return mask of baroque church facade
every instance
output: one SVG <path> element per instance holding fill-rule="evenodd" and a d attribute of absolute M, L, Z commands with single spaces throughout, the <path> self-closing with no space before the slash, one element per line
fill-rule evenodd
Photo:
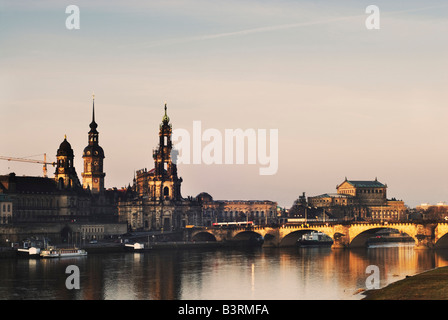
<path fill-rule="evenodd" d="M 159 143 L 157 147 L 153 152 L 154 168 L 148 171 L 146 168 L 137 171 L 133 183 L 132 187 L 130 186 L 122 199 L 118 204 L 118 212 L 120 221 L 127 221 L 131 230 L 163 230 L 167 231 L 178 230 L 189 225 L 202 225 L 202 211 L 200 203 L 196 199 L 191 197 L 183 198 L 181 194 L 182 177 L 178 177 L 177 166 L 173 161 L 172 156 L 173 147 L 171 139 L 172 135 L 172 125 L 167 114 L 167 107 L 165 103 L 165 113 L 159 128 Z"/>

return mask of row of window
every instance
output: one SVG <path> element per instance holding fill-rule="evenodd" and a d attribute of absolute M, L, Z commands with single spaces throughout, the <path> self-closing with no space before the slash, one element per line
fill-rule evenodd
<path fill-rule="evenodd" d="M 384 190 L 375 188 L 376 189 L 358 189 L 356 192 L 356 193 L 360 194 L 361 193 L 365 194 L 368 193 L 383 193 L 383 191 Z M 338 190 L 338 193 L 342 194 L 346 194 L 355 195 L 355 191 L 347 189 L 348 190 Z"/>
<path fill-rule="evenodd" d="M 15 211 L 14 216 L 21 219 L 35 218 L 38 217 L 57 216 L 58 216 L 57 212 L 55 211 L 49 211 L 51 210 L 46 211 L 40 210 L 42 211 Z"/>
<path fill-rule="evenodd" d="M 381 189 L 361 189 L 357 191 L 357 193 L 361 193 L 366 194 L 374 193 L 379 194 L 383 193 L 383 190 Z"/>
<path fill-rule="evenodd" d="M 260 217 L 264 217 L 265 213 L 265 211 L 245 211 L 247 212 L 241 211 L 223 211 L 225 212 L 218 211 L 220 212 L 212 211 L 204 211 L 204 214 L 207 215 L 213 215 L 217 213 L 226 216 L 231 216 L 241 214 L 249 214 L 254 215 L 257 217 L 262 216 Z M 273 212 L 274 211 L 270 211 L 271 216 Z"/>
<path fill-rule="evenodd" d="M 32 198 L 28 199 L 23 199 L 19 198 L 18 197 L 17 202 L 18 207 L 52 207 L 53 205 L 53 199 L 36 199 Z M 58 206 L 58 202 L 57 201 L 56 206 Z"/>
<path fill-rule="evenodd" d="M 81 232 L 84 233 L 104 233 L 104 227 L 83 227 Z"/>
<path fill-rule="evenodd" d="M 53 201 L 53 199 L 46 199 L 42 198 L 34 199 L 36 198 L 24 199 L 18 198 L 17 200 L 17 204 L 18 208 L 28 207 L 47 208 L 54 207 L 54 203 L 55 203 L 55 207 L 59 207 L 59 201 Z M 74 207 L 78 206 L 82 208 L 88 207 L 89 202 L 87 201 L 79 201 L 81 200 L 76 201 L 76 200 L 71 198 L 68 204 L 70 207 Z"/>
<path fill-rule="evenodd" d="M 333 201 L 337 203 L 345 204 L 350 203 L 348 204 L 353 204 L 353 201 L 349 199 L 350 200 L 344 199 L 337 199 L 337 198 Z M 316 199 L 312 201 L 315 203 L 332 203 L 332 199 L 328 199 L 328 198 L 326 199 Z"/>
<path fill-rule="evenodd" d="M 400 213 L 396 211 L 374 211 L 373 210 L 372 215 L 397 215 Z"/>
<path fill-rule="evenodd" d="M 2 207 L 2 211 L 5 212 L 11 212 L 11 204 L 3 204 Z"/>
<path fill-rule="evenodd" d="M 33 218 L 40 217 L 45 219 L 50 218 L 59 217 L 63 217 L 67 215 L 62 215 L 60 214 L 55 210 L 15 210 L 14 215 L 16 218 L 21 219 Z M 87 211 L 78 211 L 80 212 L 76 212 L 76 215 L 81 216 L 86 216 L 90 213 Z M 71 217 L 75 215 L 75 213 L 74 212 L 70 212 Z"/>

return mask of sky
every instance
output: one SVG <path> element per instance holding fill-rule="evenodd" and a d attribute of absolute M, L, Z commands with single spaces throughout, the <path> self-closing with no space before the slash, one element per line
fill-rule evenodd
<path fill-rule="evenodd" d="M 82 152 L 87 142 L 94 93 L 100 144 L 105 152 L 106 188 L 123 187 L 131 183 L 136 169 L 153 168 L 152 151 L 158 144 L 158 129 L 164 113 L 163 107 L 166 100 L 173 129 L 184 129 L 193 134 L 193 121 L 201 121 L 202 130 L 215 129 L 224 135 L 225 129 L 278 129 L 278 171 L 272 175 L 259 175 L 260 164 L 179 164 L 178 173 L 183 178 L 182 193 L 184 197 L 208 191 L 216 200 L 271 200 L 288 209 L 304 191 L 308 197 L 333 192 L 345 178 L 353 180 L 378 180 L 388 185 L 388 198 L 402 199 L 410 207 L 425 203 L 448 202 L 447 98 L 448 72 L 448 5 L 442 1 L 318 1 L 268 0 L 224 1 L 213 0 L 95 1 L 25 1 L 0 0 L 0 109 L 1 113 L 0 156 L 42 159 L 45 152 L 49 161 L 56 161 L 56 151 L 66 135 L 74 150 L 76 170 L 80 178 L 83 169 Z M 42 165 L 0 160 L 0 174 L 42 175 Z M 380 10 L 380 29 L 366 29 L 366 7 L 375 4 Z M 69 30 L 66 25 L 68 5 L 79 7 L 80 28 Z M 54 168 L 49 167 L 49 176 L 53 178 Z"/>

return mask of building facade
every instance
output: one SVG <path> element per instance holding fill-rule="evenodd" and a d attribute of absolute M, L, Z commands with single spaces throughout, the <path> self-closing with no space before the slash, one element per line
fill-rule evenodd
<path fill-rule="evenodd" d="M 118 213 L 121 221 L 127 221 L 131 230 L 178 230 L 188 225 L 202 225 L 202 220 L 201 214 L 202 212 L 199 202 L 191 197 L 183 198 L 181 194 L 181 188 L 182 178 L 178 176 L 176 164 L 172 161 L 171 154 L 173 148 L 171 140 L 172 130 L 170 119 L 167 114 L 167 107 L 165 103 L 165 113 L 159 128 L 159 145 L 153 151 L 154 168 L 148 171 L 146 168 L 137 171 L 132 186 L 128 188 L 118 205 Z"/>
<path fill-rule="evenodd" d="M 257 225 L 266 225 L 274 223 L 277 221 L 277 203 L 269 200 L 214 200 L 210 194 L 204 192 L 199 194 L 196 198 L 201 204 L 202 208 L 203 226 L 210 226 L 214 223 L 227 222 L 244 222 L 251 221 Z"/>
<path fill-rule="evenodd" d="M 88 138 L 89 142 L 83 153 L 84 162 L 83 183 L 79 179 L 74 164 L 74 151 L 66 136 L 57 149 L 54 178 L 23 176 L 17 176 L 13 173 L 0 176 L 0 193 L 8 196 L 12 203 L 15 210 L 8 221 L 16 223 L 57 222 L 67 221 L 72 222 L 99 221 L 114 222 L 118 221 L 118 213 L 117 209 L 118 195 L 117 190 L 105 190 L 103 166 L 104 152 L 98 143 L 98 136 L 97 125 L 95 121 L 95 110 L 93 105 L 93 111 Z"/>
<path fill-rule="evenodd" d="M 342 183 L 336 186 L 337 193 L 328 193 L 312 197 L 308 197 L 308 206 L 315 208 L 325 208 L 327 213 L 332 213 L 335 218 L 345 220 L 391 221 L 403 220 L 406 216 L 406 207 L 403 201 L 399 201 L 394 199 L 390 200 L 387 199 L 387 185 L 380 182 L 377 179 L 365 181 L 349 180 L 346 179 Z"/>
<path fill-rule="evenodd" d="M 1 194 L 0 195 L 0 224 L 5 225 L 11 223 L 12 223 L 13 209 L 13 204 L 11 200 L 8 196 Z"/>

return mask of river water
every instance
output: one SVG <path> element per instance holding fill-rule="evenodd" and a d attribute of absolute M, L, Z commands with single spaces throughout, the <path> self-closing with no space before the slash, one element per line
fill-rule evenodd
<path fill-rule="evenodd" d="M 204 299 L 208 300 L 221 299 L 243 300 L 260 299 L 276 300 L 317 299 L 359 299 L 364 296 L 354 293 L 366 287 L 366 280 L 370 273 L 366 273 L 366 268 L 370 265 L 378 266 L 380 287 L 414 274 L 437 267 L 448 265 L 448 251 L 444 250 L 426 251 L 414 250 L 413 244 L 388 244 L 357 250 L 333 250 L 329 248 L 277 248 L 173 250 L 136 253 L 91 254 L 85 257 L 54 259 L 0 259 L 0 299 L 59 299 L 70 300 L 74 299 L 113 300 L 167 300 L 178 299 L 187 300 Z M 80 289 L 67 289 L 65 283 L 70 274 L 65 273 L 68 265 L 75 265 L 79 267 L 80 275 Z"/>

